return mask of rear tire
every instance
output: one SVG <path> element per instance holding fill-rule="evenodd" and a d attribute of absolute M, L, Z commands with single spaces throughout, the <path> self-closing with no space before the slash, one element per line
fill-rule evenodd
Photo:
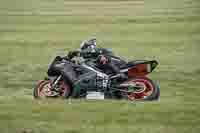
<path fill-rule="evenodd" d="M 126 83 L 139 85 L 142 86 L 143 86 L 143 88 L 137 91 L 133 91 L 133 92 L 126 93 L 127 99 L 132 101 L 137 100 L 144 100 L 149 101 L 158 100 L 160 96 L 160 90 L 159 85 L 155 83 L 150 79 L 146 77 L 136 77 L 138 78 L 134 78 L 127 81 Z"/>
<path fill-rule="evenodd" d="M 152 83 L 153 83 L 155 87 L 153 93 L 149 96 L 144 99 L 145 100 L 150 101 L 159 100 L 160 94 L 160 89 L 159 85 L 155 83 L 152 81 Z"/>

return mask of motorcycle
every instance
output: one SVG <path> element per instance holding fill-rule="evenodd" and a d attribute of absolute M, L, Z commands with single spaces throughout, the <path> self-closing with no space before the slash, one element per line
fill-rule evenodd
<path fill-rule="evenodd" d="M 158 64 L 157 60 L 136 60 L 128 62 L 117 56 L 111 55 L 110 54 L 110 58 L 114 63 L 120 70 L 120 74 L 115 74 L 113 75 L 112 71 L 105 69 L 101 67 L 97 67 L 96 59 L 85 58 L 87 55 L 79 55 L 80 58 L 82 58 L 82 61 L 77 62 L 68 57 L 69 56 L 58 55 L 51 61 L 47 71 L 48 76 L 43 80 L 39 81 L 36 86 L 33 90 L 33 95 L 35 99 L 42 98 L 55 98 L 60 97 L 65 99 L 72 98 L 100 99 L 125 99 L 133 101 L 138 100 L 147 100 L 149 101 L 154 100 L 158 100 L 160 95 L 160 88 L 158 84 L 146 76 L 155 69 Z M 110 52 L 106 49 L 101 49 L 101 54 L 108 52 Z M 56 71 L 55 66 L 58 68 L 62 68 L 62 72 Z M 125 77 L 121 77 L 121 74 L 125 75 Z M 67 77 L 65 73 L 69 73 Z"/>

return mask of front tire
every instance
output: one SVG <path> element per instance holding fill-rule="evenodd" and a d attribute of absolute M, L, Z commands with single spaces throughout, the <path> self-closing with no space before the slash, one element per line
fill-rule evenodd
<path fill-rule="evenodd" d="M 36 86 L 35 88 L 34 86 L 33 93 L 33 97 L 36 99 L 42 99 L 52 97 L 59 97 L 63 98 L 68 99 L 71 93 L 71 90 L 69 86 L 67 85 L 62 81 L 61 80 L 59 84 L 60 90 L 60 91 L 58 95 L 54 96 L 52 96 L 53 91 L 51 91 L 51 81 L 49 80 L 43 80 L 39 81 L 37 85 Z"/>

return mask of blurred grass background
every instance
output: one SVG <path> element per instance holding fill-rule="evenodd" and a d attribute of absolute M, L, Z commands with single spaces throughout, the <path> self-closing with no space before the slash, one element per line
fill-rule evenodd
<path fill-rule="evenodd" d="M 123 132 L 131 133 L 135 132 L 146 133 L 186 133 L 190 132 L 198 133 L 200 129 L 199 125 L 200 121 L 200 111 L 199 97 L 200 91 L 199 85 L 200 73 L 200 64 L 199 55 L 200 47 L 199 43 L 200 39 L 200 0 L 155 0 L 151 1 L 145 0 L 45 0 L 8 0 L 6 1 L 1 1 L 0 8 L 0 116 L 0 133 L 20 132 L 23 130 L 30 130 L 35 133 L 45 133 L 66 132 L 77 133 L 91 132 L 95 133 L 110 132 L 122 133 Z M 110 48 L 118 54 L 130 60 L 137 59 L 156 59 L 160 63 L 158 69 L 150 75 L 151 78 L 159 81 L 161 88 L 161 99 L 157 102 L 137 103 L 133 103 L 125 101 L 95 101 L 73 100 L 71 105 L 66 101 L 59 100 L 37 101 L 33 100 L 32 95 L 32 90 L 37 80 L 42 79 L 46 74 L 48 62 L 58 49 L 64 49 L 68 50 L 78 48 L 81 41 L 94 36 L 96 36 L 99 42 L 103 42 L 102 46 Z"/>

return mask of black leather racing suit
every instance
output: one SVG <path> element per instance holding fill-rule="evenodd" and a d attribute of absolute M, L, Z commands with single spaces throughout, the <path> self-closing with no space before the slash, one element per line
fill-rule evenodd
<path fill-rule="evenodd" d="M 96 67 L 103 71 L 105 71 L 109 70 L 113 73 L 111 74 L 114 75 L 120 73 L 120 70 L 118 66 L 116 66 L 111 57 L 113 56 L 113 53 L 107 50 L 108 49 L 100 48 L 95 48 L 95 50 L 91 52 L 91 50 L 90 49 L 86 49 L 82 50 L 80 54 L 82 58 L 83 57 L 86 60 L 94 60 L 96 64 Z M 106 58 L 107 61 L 104 63 L 101 62 L 101 59 L 102 57 Z"/>

